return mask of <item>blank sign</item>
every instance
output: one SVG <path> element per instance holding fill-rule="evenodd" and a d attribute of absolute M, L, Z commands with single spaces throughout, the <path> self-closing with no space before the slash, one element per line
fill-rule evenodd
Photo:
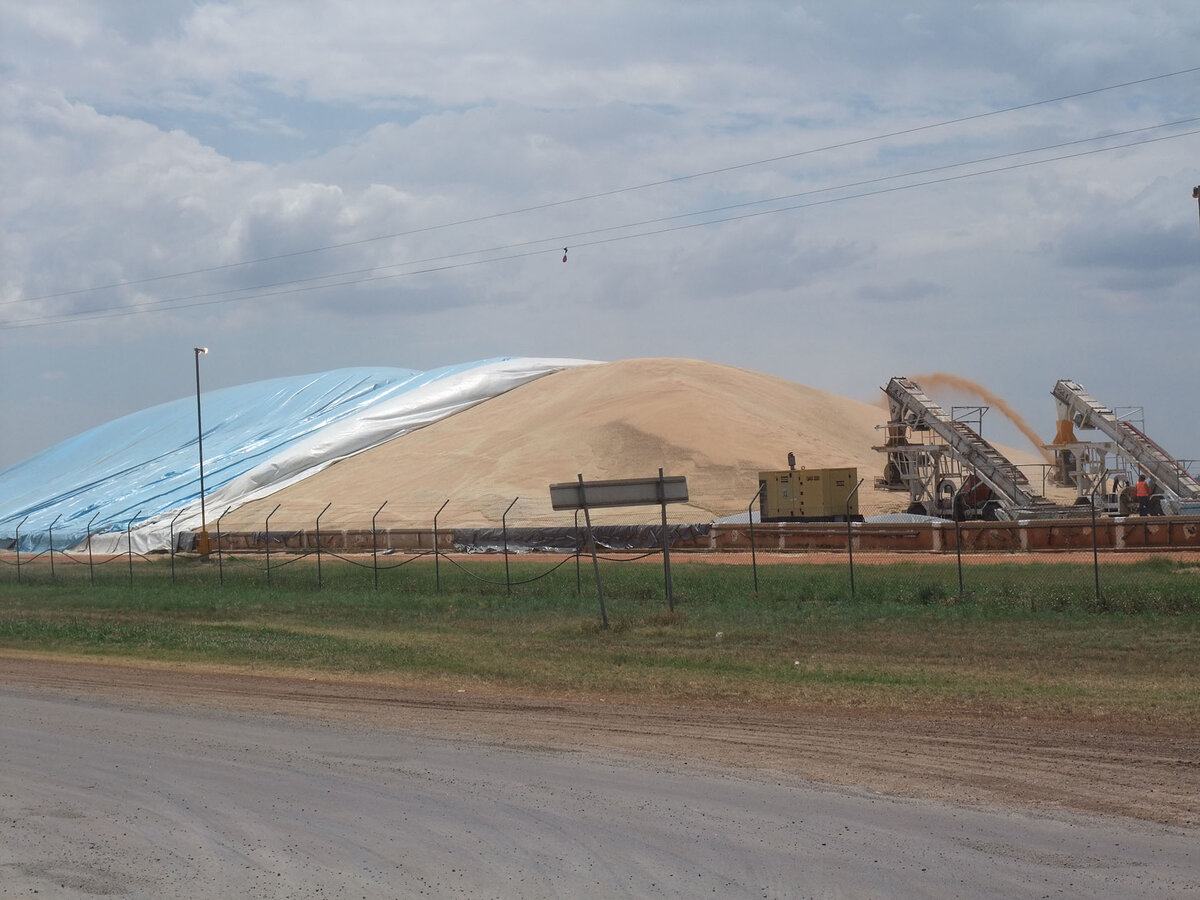
<path fill-rule="evenodd" d="M 563 483 L 549 485 L 553 510 L 570 510 L 585 508 L 584 497 L 588 508 L 654 505 L 669 503 L 688 502 L 686 476 L 659 477 Z"/>

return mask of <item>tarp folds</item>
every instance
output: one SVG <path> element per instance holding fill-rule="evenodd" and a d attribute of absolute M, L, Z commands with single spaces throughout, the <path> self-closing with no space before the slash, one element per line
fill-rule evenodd
<path fill-rule="evenodd" d="M 202 394 L 206 522 L 210 525 L 226 511 L 300 481 L 335 462 L 456 413 L 540 377 L 588 361 L 516 357 L 484 360 L 430 370 L 349 368 L 312 375 L 280 378 Z M 196 406 L 194 395 L 126 416 L 82 434 L 0 472 L 0 547 L 13 547 L 19 528 L 22 552 L 48 549 L 52 527 L 55 550 L 83 544 L 91 531 L 96 552 L 126 550 L 126 527 L 130 524 L 134 552 L 167 549 L 172 519 L 176 531 L 201 528 Z"/>

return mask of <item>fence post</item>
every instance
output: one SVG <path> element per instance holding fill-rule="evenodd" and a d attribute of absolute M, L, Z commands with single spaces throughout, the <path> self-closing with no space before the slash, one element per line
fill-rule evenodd
<path fill-rule="evenodd" d="M 963 586 L 962 553 L 961 525 L 959 511 L 958 499 L 963 487 L 962 482 L 952 497 L 951 506 L 952 517 L 954 522 L 958 576 L 958 596 L 960 600 L 964 592 Z"/>
<path fill-rule="evenodd" d="M 596 584 L 603 626 L 606 630 L 609 627 L 607 617 L 598 562 L 598 558 L 595 539 L 592 530 L 590 519 L 590 512 L 587 504 L 585 483 L 582 474 L 578 473 L 578 480 L 580 491 L 580 498 L 584 513 L 588 540 L 591 547 Z"/>
<path fill-rule="evenodd" d="M 748 505 L 749 536 L 751 545 L 754 592 L 757 596 L 759 589 L 756 558 L 756 548 L 754 531 L 753 508 L 758 501 L 766 487 L 766 483 L 760 483 L 758 490 Z"/>
<path fill-rule="evenodd" d="M 232 509 L 232 506 L 228 506 L 217 520 L 217 550 L 219 574 L 219 585 L 223 587 L 223 570 L 222 547 L 221 549 L 222 540 L 221 521 L 226 514 Z"/>
<path fill-rule="evenodd" d="M 267 516 L 265 522 L 265 527 L 264 538 L 266 550 L 266 574 L 268 587 L 271 585 L 270 543 L 269 526 L 270 519 L 281 505 L 277 504 L 271 512 Z"/>
<path fill-rule="evenodd" d="M 1102 599 L 1101 592 L 1098 559 L 1098 545 L 1097 524 L 1095 498 L 1096 493 L 1101 483 L 1101 479 L 1093 488 L 1090 499 L 1092 532 L 1093 542 L 1093 554 L 1095 585 L 1095 598 L 1098 602 Z"/>
<path fill-rule="evenodd" d="M 49 550 L 50 560 L 51 578 L 52 582 L 55 581 L 54 552 L 53 527 L 61 517 L 61 512 L 50 525 L 49 528 L 49 539 L 50 545 Z"/>
<path fill-rule="evenodd" d="M 865 480 L 860 478 L 856 486 L 847 497 L 846 504 L 847 538 L 847 545 L 849 557 L 850 578 L 851 588 L 851 595 L 852 601 L 855 597 L 855 582 L 853 556 L 853 545 L 851 525 L 850 506 L 851 501 L 854 497 Z"/>
<path fill-rule="evenodd" d="M 15 532 L 16 564 L 17 568 L 18 584 L 22 583 L 20 548 L 19 538 L 20 534 L 20 529 L 30 516 L 26 515 L 17 526 Z"/>
<path fill-rule="evenodd" d="M 674 611 L 673 590 L 670 562 L 669 540 L 667 520 L 667 506 L 665 496 L 664 471 L 661 466 L 659 470 L 658 493 L 661 505 L 662 542 L 664 558 L 664 572 L 665 590 L 670 613 Z"/>
<path fill-rule="evenodd" d="M 320 520 L 331 505 L 330 501 L 317 517 L 315 529 L 316 530 L 317 560 L 318 584 L 320 590 L 323 586 L 321 551 L 320 526 Z"/>
<path fill-rule="evenodd" d="M 177 520 L 185 509 L 181 508 L 172 519 L 169 524 L 170 544 L 171 582 L 173 586 L 175 583 L 175 564 L 176 546 L 174 526 Z M 89 535 L 89 548 L 90 546 L 90 533 Z"/>
<path fill-rule="evenodd" d="M 579 515 L 579 509 L 574 510 L 574 523 L 575 551 L 577 582 L 577 597 L 581 597 L 582 592 L 581 585 L 581 556 L 583 548 L 583 542 L 580 535 L 578 519 Z"/>
<path fill-rule="evenodd" d="M 87 542 L 89 562 L 89 574 L 90 584 L 94 586 L 94 570 L 92 548 L 92 527 L 96 518 L 101 513 L 97 512 L 88 523 L 88 529 Z"/>
<path fill-rule="evenodd" d="M 508 513 L 519 499 L 519 497 L 515 497 L 502 515 L 502 530 L 503 550 L 505 563 L 506 583 L 506 593 L 511 594 L 511 582 L 509 568 L 509 559 L 506 518 Z"/>
<path fill-rule="evenodd" d="M 378 588 L 378 573 L 377 550 L 377 539 L 376 520 L 379 514 L 389 501 L 385 500 L 377 510 L 372 519 L 373 562 L 374 582 L 374 586 L 377 591 Z"/>
<path fill-rule="evenodd" d="M 130 584 L 133 585 L 133 571 L 131 530 L 133 522 L 135 522 L 141 511 L 140 508 L 129 521 L 127 524 L 127 548 Z"/>
<path fill-rule="evenodd" d="M 439 561 L 440 553 L 440 548 L 438 525 L 438 518 L 450 499 L 446 499 L 435 515 L 433 520 L 434 524 L 434 542 L 435 564 L 435 583 L 436 591 L 440 593 L 440 565 Z"/>

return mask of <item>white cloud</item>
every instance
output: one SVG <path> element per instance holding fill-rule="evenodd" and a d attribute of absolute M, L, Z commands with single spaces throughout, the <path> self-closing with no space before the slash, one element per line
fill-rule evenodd
<path fill-rule="evenodd" d="M 0 378 L 15 384 L 52 366 L 82 384 L 106 386 L 100 398 L 35 405 L 9 392 L 2 412 L 28 426 L 0 450 L 0 464 L 97 421 L 188 392 L 179 361 L 195 343 L 213 344 L 213 385 L 361 362 L 421 367 L 504 352 L 605 358 L 670 353 L 748 366 L 860 397 L 892 374 L 939 365 L 979 373 L 1035 418 L 1046 399 L 1028 383 L 1111 372 L 1093 340 L 1128 329 L 1153 307 L 1165 317 L 1155 356 L 1129 387 L 1176 409 L 1167 437 L 1200 450 L 1185 334 L 1197 332 L 1195 164 L 1197 137 L 858 199 L 852 195 L 898 185 L 846 185 L 1195 115 L 1196 74 L 684 181 L 672 178 L 881 135 L 1189 66 L 1200 29 L 1189 3 L 963 3 L 758 5 L 609 3 L 404 4 L 357 2 L 10 3 L 4 16 L 4 278 L 0 321 L 190 296 L 179 311 L 0 332 Z M 633 224 L 832 187 L 775 205 L 808 207 L 680 231 L 691 219 Z M 361 269 L 333 281 L 394 278 L 241 301 L 220 291 Z M 198 275 L 30 303 L 15 299 L 219 266 Z M 670 183 L 509 216 L 490 215 L 660 181 Z M 239 267 L 242 260 L 348 243 L 352 246 Z M 527 244 L 491 255 L 542 254 L 479 266 L 483 249 Z M 762 326 L 793 316 L 813 333 Z M 413 259 L 445 272 L 399 275 Z M 708 219 L 746 215 L 765 206 L 709 214 Z"/>

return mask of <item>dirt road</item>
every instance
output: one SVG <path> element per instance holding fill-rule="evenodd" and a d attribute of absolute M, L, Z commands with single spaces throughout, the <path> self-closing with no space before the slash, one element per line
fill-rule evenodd
<path fill-rule="evenodd" d="M 765 896 L 994 896 L 1000 884 L 1006 896 L 1200 897 L 1200 738 L 1194 735 L 1131 735 L 1049 724 L 897 719 L 794 711 L 698 710 L 420 691 L 376 682 L 65 662 L 28 656 L 0 656 L 0 852 L 0 896 L 233 896 Z"/>
<path fill-rule="evenodd" d="M 478 738 L 503 745 L 601 749 L 783 772 L 821 783 L 858 786 L 889 794 L 973 803 L 1006 804 L 1135 818 L 1166 824 L 1200 827 L 1200 733 L 1164 730 L 1140 733 L 1102 729 L 1094 723 L 1023 721 L 881 715 L 878 711 L 836 713 L 797 709 L 711 709 L 571 701 L 567 699 L 424 690 L 376 679 L 257 674 L 222 669 L 78 662 L 22 654 L 0 655 L 0 682 L 44 691 L 184 709 L 209 708 L 362 723 L 444 736 Z"/>

